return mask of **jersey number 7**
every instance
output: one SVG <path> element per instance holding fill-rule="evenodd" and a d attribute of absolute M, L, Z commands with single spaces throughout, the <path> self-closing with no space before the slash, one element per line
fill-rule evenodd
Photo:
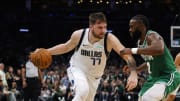
<path fill-rule="evenodd" d="M 95 65 L 100 65 L 101 61 L 101 58 L 93 57 L 90 59 L 92 60 L 92 64 Z"/>

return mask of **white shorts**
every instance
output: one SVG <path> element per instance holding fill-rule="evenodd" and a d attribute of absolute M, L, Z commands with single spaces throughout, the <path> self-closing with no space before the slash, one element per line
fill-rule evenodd
<path fill-rule="evenodd" d="M 158 83 L 156 84 L 155 84 L 144 93 L 143 96 L 139 96 L 139 97 L 138 101 L 159 101 L 163 99 L 164 98 L 164 94 L 166 86 L 165 83 Z"/>
<path fill-rule="evenodd" d="M 90 76 L 86 74 L 79 68 L 74 67 L 70 67 L 67 69 L 67 73 L 70 81 L 74 87 L 75 95 L 76 96 L 81 96 L 81 94 L 84 94 L 84 90 L 88 89 L 87 90 L 86 93 L 88 93 L 87 96 L 84 101 L 94 101 L 94 97 L 96 93 L 96 91 L 98 87 L 100 80 L 100 78 L 97 79 L 97 78 Z"/>

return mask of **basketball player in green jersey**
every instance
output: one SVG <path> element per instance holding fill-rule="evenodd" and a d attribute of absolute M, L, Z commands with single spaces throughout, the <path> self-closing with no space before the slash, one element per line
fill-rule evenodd
<path fill-rule="evenodd" d="M 176 94 L 179 89 L 178 87 L 174 92 L 172 92 L 169 94 L 168 95 L 166 99 L 163 101 L 174 101 L 176 96 Z M 175 61 L 174 62 L 176 66 L 177 71 L 180 72 L 180 53 L 178 53 L 175 58 Z M 146 65 L 142 64 L 144 65 L 139 66 L 136 70 L 138 71 L 136 72 L 141 72 L 143 70 L 148 70 Z"/>
<path fill-rule="evenodd" d="M 129 31 L 131 35 L 133 38 L 138 40 L 138 47 L 136 48 L 126 48 L 121 51 L 121 54 L 140 54 L 144 59 L 145 61 L 146 62 L 139 66 L 148 66 L 150 75 L 149 75 L 147 80 L 144 84 L 139 93 L 139 101 L 160 101 L 164 99 L 169 94 L 175 91 L 179 87 L 180 83 L 180 75 L 176 70 L 176 68 L 174 64 L 173 58 L 170 53 L 164 42 L 163 38 L 156 32 L 151 30 L 149 30 L 149 22 L 147 18 L 143 15 L 137 15 L 130 19 L 129 26 L 130 26 Z"/>

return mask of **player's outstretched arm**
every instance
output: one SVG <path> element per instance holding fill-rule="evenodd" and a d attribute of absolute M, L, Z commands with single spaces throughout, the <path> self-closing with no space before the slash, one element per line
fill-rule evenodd
<path fill-rule="evenodd" d="M 49 51 L 51 55 L 57 55 L 66 53 L 72 50 L 77 46 L 81 36 L 83 30 L 79 30 L 74 32 L 72 33 L 74 34 L 72 34 L 70 39 L 65 43 L 60 44 L 48 49 L 48 51 Z"/>
<path fill-rule="evenodd" d="M 147 36 L 147 40 L 148 46 L 145 48 L 133 48 L 129 49 L 131 48 L 126 48 L 120 51 L 122 52 L 119 53 L 124 54 L 139 54 L 150 55 L 154 56 L 156 55 L 160 55 L 164 53 L 164 45 L 163 38 L 159 35 L 155 33 L 151 33 L 151 34 Z"/>
<path fill-rule="evenodd" d="M 164 45 L 163 38 L 159 35 L 155 33 L 151 33 L 151 34 L 147 36 L 148 47 L 144 48 L 139 48 L 137 54 L 152 55 L 160 55 L 164 53 Z"/>
<path fill-rule="evenodd" d="M 136 63 L 132 55 L 122 55 L 120 54 L 120 50 L 121 50 L 125 48 L 120 42 L 113 34 L 109 34 L 108 37 L 108 43 L 107 41 L 108 45 L 108 50 L 111 50 L 112 49 L 118 54 L 126 61 L 128 66 L 130 69 L 130 76 L 128 78 L 126 87 L 128 91 L 134 89 L 137 85 L 138 81 L 138 77 L 136 71 Z"/>
<path fill-rule="evenodd" d="M 36 66 L 41 69 L 44 69 L 49 67 L 52 61 L 52 55 L 57 55 L 69 52 L 70 51 L 76 47 L 78 45 L 82 31 L 83 30 L 79 30 L 77 31 L 76 31 L 73 33 L 71 37 L 66 43 L 60 44 L 48 49 L 40 48 L 35 50 L 34 52 L 30 53 L 30 56 L 29 57 L 32 63 Z"/>

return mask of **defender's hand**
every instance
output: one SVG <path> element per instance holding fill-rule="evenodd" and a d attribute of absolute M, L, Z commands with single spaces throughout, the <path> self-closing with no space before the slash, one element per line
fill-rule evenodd
<path fill-rule="evenodd" d="M 129 48 L 125 48 L 120 51 L 120 55 L 132 54 L 131 49 Z"/>

